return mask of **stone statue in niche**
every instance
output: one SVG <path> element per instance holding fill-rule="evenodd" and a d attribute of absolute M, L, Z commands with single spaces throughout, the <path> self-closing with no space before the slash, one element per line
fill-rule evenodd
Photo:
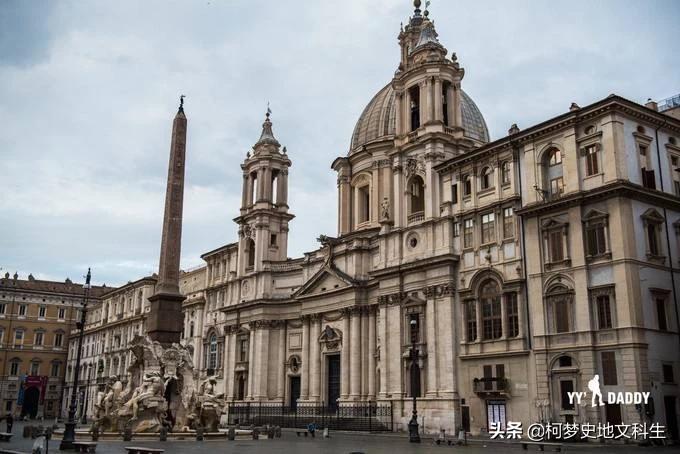
<path fill-rule="evenodd" d="M 388 197 L 384 197 L 382 202 L 381 203 L 381 219 L 384 220 L 389 220 L 390 216 L 390 205 Z"/>

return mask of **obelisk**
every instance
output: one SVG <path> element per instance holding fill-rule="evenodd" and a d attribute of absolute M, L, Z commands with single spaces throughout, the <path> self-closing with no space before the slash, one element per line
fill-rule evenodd
<path fill-rule="evenodd" d="M 180 96 L 180 107 L 173 121 L 163 226 L 158 278 L 155 289 L 154 295 L 149 298 L 150 304 L 150 312 L 147 319 L 148 336 L 154 341 L 167 345 L 180 341 L 183 323 L 182 302 L 186 298 L 179 293 L 179 278 L 183 204 L 184 178 L 187 120 L 184 113 L 183 104 L 184 96 Z"/>

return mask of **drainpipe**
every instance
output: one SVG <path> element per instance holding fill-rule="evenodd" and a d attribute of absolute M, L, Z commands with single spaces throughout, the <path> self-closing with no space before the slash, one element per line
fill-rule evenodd
<path fill-rule="evenodd" d="M 525 282 L 525 316 L 527 332 L 527 346 L 530 351 L 532 348 L 531 324 L 530 317 L 527 278 L 526 251 L 525 236 L 525 228 L 523 216 L 520 216 L 520 238 L 522 250 L 522 265 Z M 513 150 L 513 159 L 516 154 L 517 170 L 517 179 L 519 183 L 520 203 L 520 207 L 524 205 L 523 200 L 523 193 L 521 167 L 519 153 L 519 148 L 516 142 L 510 142 Z"/>
<path fill-rule="evenodd" d="M 670 266 L 669 270 L 671 279 L 673 297 L 676 322 L 676 327 L 680 328 L 680 315 L 678 312 L 678 305 L 675 278 L 673 268 L 673 260 L 670 245 L 670 238 L 667 214 L 667 210 L 663 206 L 663 212 L 665 228 L 665 233 L 667 244 L 667 253 L 669 258 Z M 664 122 L 655 128 L 655 139 L 657 155 L 657 159 L 659 168 L 659 174 L 661 191 L 664 192 L 664 186 L 661 162 L 659 139 L 658 131 L 667 124 L 667 119 L 664 118 Z M 680 344 L 680 335 L 678 335 L 678 341 Z"/>

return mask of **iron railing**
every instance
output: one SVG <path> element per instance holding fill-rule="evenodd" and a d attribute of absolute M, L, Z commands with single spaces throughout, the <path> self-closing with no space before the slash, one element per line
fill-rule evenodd
<path fill-rule="evenodd" d="M 352 404 L 340 404 L 336 407 L 330 407 L 322 405 L 315 405 L 299 404 L 293 407 L 274 403 L 232 403 L 228 405 L 228 424 L 247 426 L 276 425 L 286 428 L 294 428 L 305 429 L 310 424 L 315 424 L 318 429 L 328 428 L 334 430 L 377 432 L 392 431 L 394 426 L 392 405 L 368 402 Z"/>

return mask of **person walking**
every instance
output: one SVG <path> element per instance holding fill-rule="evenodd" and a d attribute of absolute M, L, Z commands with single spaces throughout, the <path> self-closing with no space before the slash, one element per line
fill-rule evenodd
<path fill-rule="evenodd" d="M 14 420 L 12 414 L 10 413 L 8 413 L 5 419 L 6 421 L 6 425 L 7 429 L 6 432 L 8 433 L 12 433 L 12 429 Z"/>

